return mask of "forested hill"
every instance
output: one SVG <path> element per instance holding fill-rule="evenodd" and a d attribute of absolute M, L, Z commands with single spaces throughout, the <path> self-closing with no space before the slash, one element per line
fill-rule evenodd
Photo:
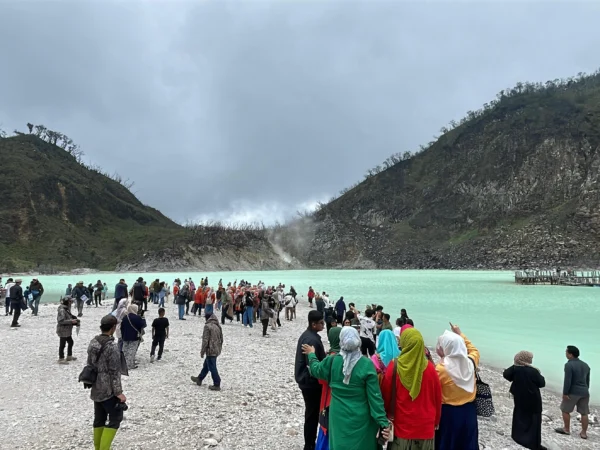
<path fill-rule="evenodd" d="M 496 268 L 598 265 L 600 254 L 600 72 L 590 75 L 538 84 L 524 83 L 503 91 L 480 111 L 469 112 L 466 118 L 441 130 L 443 134 L 410 158 L 396 158 L 369 172 L 364 181 L 322 207 L 309 219 L 302 219 L 285 233 L 280 233 L 279 240 L 295 256 L 315 266 L 335 267 Z"/>
<path fill-rule="evenodd" d="M 81 161 L 82 150 L 66 136 L 37 125 L 28 124 L 29 134 L 16 132 L 15 136 L 8 137 L 0 132 L 0 169 L 4 175 L 0 179 L 0 272 L 32 271 L 45 273 L 80 268 L 129 271 L 234 270 L 297 268 L 298 264 L 269 242 L 267 229 L 257 226 L 226 227 L 218 223 L 183 226 L 175 223 L 155 209 L 141 203 L 130 191 L 131 183 L 118 175 L 104 173 L 100 168 L 86 165 Z"/>
<path fill-rule="evenodd" d="M 0 139 L 0 165 L 3 175 L 0 179 L 0 264 L 5 271 L 54 267 L 114 267 L 120 258 L 144 251 L 144 245 L 155 239 L 162 239 L 161 235 L 177 232 L 181 227 L 154 209 L 144 205 L 122 184 L 95 170 L 86 167 L 77 161 L 77 156 L 33 134 L 20 134 L 12 137 Z"/>

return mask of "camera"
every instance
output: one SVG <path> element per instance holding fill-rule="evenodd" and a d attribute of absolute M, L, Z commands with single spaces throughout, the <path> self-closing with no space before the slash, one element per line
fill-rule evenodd
<path fill-rule="evenodd" d="M 120 401 L 115 404 L 114 409 L 118 411 L 127 411 L 128 409 L 128 405 L 124 402 L 120 402 Z"/>

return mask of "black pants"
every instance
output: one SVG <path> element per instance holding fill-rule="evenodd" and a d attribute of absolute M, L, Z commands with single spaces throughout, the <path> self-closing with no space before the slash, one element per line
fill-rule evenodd
<path fill-rule="evenodd" d="M 278 327 L 281 327 L 280 314 L 281 310 L 278 310 L 277 313 L 277 318 L 276 322 Z"/>
<path fill-rule="evenodd" d="M 186 307 L 186 311 L 185 314 L 188 315 L 189 313 L 189 308 L 190 300 L 187 300 L 186 298 L 186 304 L 185 302 Z"/>
<path fill-rule="evenodd" d="M 225 320 L 227 319 L 231 321 L 233 320 L 233 317 L 228 314 L 227 313 L 228 308 L 227 306 L 223 306 L 222 308 L 221 321 L 222 324 L 225 324 Z M 238 320 L 239 322 L 239 317 Z"/>
<path fill-rule="evenodd" d="M 13 302 L 12 304 L 13 314 L 12 326 L 16 326 L 18 323 L 19 318 L 21 314 L 21 305 Z"/>
<path fill-rule="evenodd" d="M 59 359 L 64 359 L 65 357 L 64 353 L 65 345 L 67 345 L 67 356 L 72 356 L 72 350 L 74 342 L 71 336 L 67 336 L 69 337 L 60 337 L 59 348 Z"/>
<path fill-rule="evenodd" d="M 152 343 L 151 351 L 150 355 L 152 356 L 155 354 L 155 350 L 158 344 L 159 349 L 158 352 L 158 358 L 161 358 L 163 353 L 165 338 L 164 336 L 158 337 L 154 336 Z"/>
<path fill-rule="evenodd" d="M 136 300 L 134 299 L 131 303 L 137 306 L 138 306 L 138 314 L 143 315 L 143 300 Z"/>
<path fill-rule="evenodd" d="M 305 404 L 304 442 L 305 440 L 304 450 L 315 450 L 317 434 L 319 423 L 320 407 L 321 393 L 322 389 L 320 385 L 319 387 L 310 389 L 301 389 Z"/>
<path fill-rule="evenodd" d="M 149 299 L 145 298 L 143 300 L 143 310 L 146 311 L 147 311 L 148 305 L 148 300 Z"/>
<path fill-rule="evenodd" d="M 361 351 L 363 355 L 367 356 L 367 352 L 368 352 L 368 356 L 370 356 L 374 355 L 376 351 L 375 344 L 371 339 L 363 337 L 361 337 Z"/>
<path fill-rule="evenodd" d="M 109 428 L 118 429 L 123 419 L 123 411 L 115 409 L 115 407 L 120 401 L 117 397 L 113 397 L 103 402 L 94 402 L 94 416 L 93 427 L 96 428 L 104 427 Z M 108 418 L 108 424 L 106 423 Z"/>
<path fill-rule="evenodd" d="M 97 293 L 95 293 L 94 296 L 95 306 L 97 307 L 100 303 L 100 306 L 102 306 L 101 299 L 101 292 Z"/>
<path fill-rule="evenodd" d="M 243 311 L 239 310 L 237 310 L 235 311 L 237 322 L 240 322 L 240 318 L 243 313 Z"/>
<path fill-rule="evenodd" d="M 263 330 L 263 336 L 267 335 L 267 331 L 269 323 L 269 319 L 261 319 Z"/>

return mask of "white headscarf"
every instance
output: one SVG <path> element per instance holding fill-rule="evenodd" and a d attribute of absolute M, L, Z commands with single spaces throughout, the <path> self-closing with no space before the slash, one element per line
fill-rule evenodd
<path fill-rule="evenodd" d="M 469 393 L 473 393 L 475 389 L 475 371 L 473 362 L 468 356 L 466 345 L 463 338 L 459 335 L 453 332 L 446 330 L 443 335 L 438 338 L 437 345 L 438 354 L 443 355 L 441 362 L 444 366 L 450 377 L 457 386 Z"/>
<path fill-rule="evenodd" d="M 116 318 L 117 318 L 119 324 L 121 322 L 123 317 L 126 313 L 128 300 L 127 298 L 124 298 L 119 301 L 117 308 L 112 312 L 112 315 Z"/>
<path fill-rule="evenodd" d="M 119 302 L 116 310 L 111 313 L 116 318 L 118 322 L 116 330 L 116 335 L 119 340 L 122 336 L 121 333 L 121 323 L 123 318 L 127 313 L 128 306 L 129 302 L 128 298 L 122 298 Z"/>
<path fill-rule="evenodd" d="M 358 332 L 355 328 L 349 327 L 343 327 L 343 328 L 340 334 L 340 354 L 343 359 L 343 373 L 344 377 L 343 382 L 345 385 L 349 384 L 350 378 L 354 367 L 362 355 L 360 350 L 361 346 L 361 340 Z"/>

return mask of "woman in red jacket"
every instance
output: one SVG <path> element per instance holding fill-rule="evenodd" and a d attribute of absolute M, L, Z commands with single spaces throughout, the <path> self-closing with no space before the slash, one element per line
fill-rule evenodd
<path fill-rule="evenodd" d="M 405 329 L 400 338 L 401 353 L 397 360 L 390 362 L 386 370 L 381 387 L 387 413 L 394 426 L 394 441 L 391 446 L 392 450 L 417 447 L 422 450 L 434 450 L 434 442 L 435 430 L 440 424 L 442 399 L 440 382 L 435 367 L 425 356 L 425 347 L 423 337 L 417 329 Z M 395 398 L 392 398 L 394 385 L 395 383 Z"/>
<path fill-rule="evenodd" d="M 307 294 L 307 295 L 310 307 L 312 308 L 313 306 L 313 301 L 315 296 L 315 292 L 311 285 Z"/>

